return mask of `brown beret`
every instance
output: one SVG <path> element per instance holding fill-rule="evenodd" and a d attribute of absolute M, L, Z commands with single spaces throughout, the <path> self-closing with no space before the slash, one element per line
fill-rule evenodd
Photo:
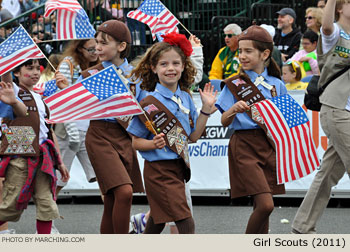
<path fill-rule="evenodd" d="M 265 29 L 261 27 L 256 25 L 252 25 L 241 33 L 238 38 L 238 41 L 243 40 L 253 40 L 263 42 L 273 43 L 272 37 L 271 36 Z"/>
<path fill-rule="evenodd" d="M 123 42 L 132 43 L 131 34 L 128 28 L 123 22 L 116 20 L 108 20 L 100 25 L 97 30 L 100 31 L 101 31 L 113 37 L 116 41 Z"/>

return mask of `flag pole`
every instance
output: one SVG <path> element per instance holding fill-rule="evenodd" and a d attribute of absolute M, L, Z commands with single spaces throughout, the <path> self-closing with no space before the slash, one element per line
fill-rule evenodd
<path fill-rule="evenodd" d="M 231 114 L 226 117 L 229 118 L 236 115 L 238 112 L 235 112 Z M 248 106 L 251 107 L 254 105 L 254 104 L 250 105 Z"/>
<path fill-rule="evenodd" d="M 143 109 L 140 105 L 136 98 L 134 97 L 133 93 L 132 93 L 127 85 L 126 83 L 125 85 L 125 81 L 129 82 L 115 67 L 114 65 L 113 67 L 119 75 L 119 76 L 127 89 L 128 89 L 129 93 L 133 98 L 140 110 L 141 110 L 147 121 L 152 128 L 153 132 L 151 132 L 155 135 L 159 135 L 158 134 L 156 130 L 153 126 L 152 122 L 148 117 Z M 164 151 L 167 152 L 166 148 L 164 146 Z M 146 124 L 145 126 L 147 127 Z"/>
<path fill-rule="evenodd" d="M 193 34 L 182 24 L 178 18 L 176 18 L 176 16 L 173 14 L 174 16 L 177 20 L 182 27 L 183 27 L 186 32 L 189 32 L 187 33 L 191 35 L 189 36 L 193 36 Z M 164 7 L 165 8 L 171 13 L 172 13 L 162 2 L 160 2 Z M 204 45 L 200 44 L 201 47 L 204 47 L 202 46 Z"/>
<path fill-rule="evenodd" d="M 174 16 L 182 27 L 184 28 L 186 32 L 188 32 L 192 37 L 193 34 L 180 22 L 178 18 L 176 18 L 176 17 L 173 13 Z M 164 7 L 166 9 L 171 13 L 172 13 L 163 3 L 159 1 Z"/>
<path fill-rule="evenodd" d="M 29 34 L 26 29 L 24 29 L 24 28 L 21 24 L 19 25 L 23 28 L 33 42 L 36 46 L 41 52 L 47 61 L 54 70 L 56 73 L 56 71 L 55 67 L 54 67 L 46 56 L 41 50 L 38 46 L 37 44 Z"/>

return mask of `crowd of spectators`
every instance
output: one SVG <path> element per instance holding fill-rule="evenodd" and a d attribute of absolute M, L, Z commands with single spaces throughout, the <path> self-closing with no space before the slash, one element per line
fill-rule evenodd
<path fill-rule="evenodd" d="M 326 1 L 320 0 L 316 6 L 311 6 L 305 10 L 305 20 L 306 30 L 302 32 L 296 25 L 297 14 L 292 8 L 283 8 L 276 13 L 277 27 L 265 24 L 261 24 L 270 34 L 273 38 L 275 46 L 274 48 L 273 57 L 281 69 L 281 78 L 282 76 L 282 66 L 296 60 L 301 68 L 302 77 L 301 81 L 308 81 L 312 75 L 319 74 L 317 62 L 316 49 L 319 34 L 322 21 L 323 11 Z M 236 24 L 228 24 L 223 30 L 222 36 L 225 42 L 225 46 L 219 50 L 216 56 L 213 60 L 209 71 L 203 73 L 203 78 L 202 82 L 210 81 L 216 85 L 220 81 L 238 73 L 240 68 L 238 56 L 238 47 L 237 38 L 246 27 L 241 27 Z M 144 45 L 146 41 L 145 25 L 137 21 L 126 18 L 127 12 L 138 6 L 130 6 L 129 1 L 87 0 L 82 2 L 84 8 L 89 16 L 93 15 L 97 17 L 93 23 L 95 27 L 99 24 L 109 19 L 117 19 L 127 23 L 134 39 L 133 45 Z M 63 49 L 62 43 L 59 48 L 57 44 L 47 43 L 41 43 L 44 41 L 50 41 L 55 38 L 55 16 L 53 15 L 49 18 L 43 19 L 43 13 L 44 9 L 39 9 L 27 19 L 26 27 L 43 52 L 48 56 L 53 53 L 60 53 Z M 44 4 L 47 0 L 0 0 L 0 23 L 7 21 L 27 11 Z M 0 28 L 0 43 L 13 29 L 13 25 Z M 45 62 L 42 63 L 46 66 Z"/>

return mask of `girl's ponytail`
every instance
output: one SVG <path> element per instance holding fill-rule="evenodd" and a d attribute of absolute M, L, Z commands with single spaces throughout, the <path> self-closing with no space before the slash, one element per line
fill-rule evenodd
<path fill-rule="evenodd" d="M 270 56 L 270 57 L 267 61 L 267 67 L 268 75 L 281 79 L 281 70 L 280 68 L 274 59 Z M 272 52 L 271 53 L 272 55 Z"/>

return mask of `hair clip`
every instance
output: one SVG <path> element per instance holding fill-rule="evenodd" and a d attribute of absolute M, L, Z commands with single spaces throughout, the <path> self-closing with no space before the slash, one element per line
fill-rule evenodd
<path fill-rule="evenodd" d="M 287 64 L 291 64 L 294 71 L 295 73 L 296 71 L 297 70 L 295 69 L 300 68 L 299 62 L 298 64 L 296 61 L 290 61 L 288 62 L 287 63 Z"/>
<path fill-rule="evenodd" d="M 186 37 L 185 35 L 174 32 L 169 33 L 164 35 L 160 35 L 164 38 L 163 42 L 165 42 L 171 45 L 175 45 L 181 48 L 181 49 L 187 57 L 191 56 L 193 50 L 190 42 Z"/>

